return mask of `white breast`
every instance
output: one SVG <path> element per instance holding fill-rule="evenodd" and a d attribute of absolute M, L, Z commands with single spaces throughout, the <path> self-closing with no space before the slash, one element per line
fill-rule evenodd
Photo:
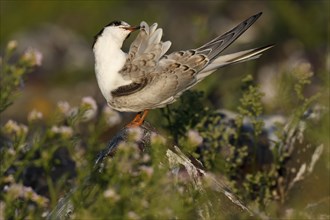
<path fill-rule="evenodd" d="M 125 63 L 126 59 L 126 54 L 117 45 L 105 40 L 98 40 L 94 46 L 95 64 L 95 70 L 98 84 L 103 95 L 108 102 L 112 99 L 111 95 L 111 91 L 121 86 L 129 84 L 133 81 L 129 80 L 125 80 L 119 73 Z"/>

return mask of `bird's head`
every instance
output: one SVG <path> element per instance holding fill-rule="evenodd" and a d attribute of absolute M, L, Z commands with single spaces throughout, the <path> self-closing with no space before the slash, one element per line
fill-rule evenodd
<path fill-rule="evenodd" d="M 94 41 L 93 47 L 94 47 L 96 43 L 102 39 L 107 40 L 105 41 L 117 43 L 120 47 L 125 40 L 125 39 L 129 37 L 130 33 L 136 30 L 140 29 L 140 26 L 132 26 L 127 23 L 123 21 L 113 21 L 107 25 L 95 36 Z"/>

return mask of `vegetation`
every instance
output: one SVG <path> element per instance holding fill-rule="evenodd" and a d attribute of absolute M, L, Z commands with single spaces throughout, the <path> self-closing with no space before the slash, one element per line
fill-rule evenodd
<path fill-rule="evenodd" d="M 28 124 L 21 124 L 9 119 L 1 130 L 1 185 L 3 192 L 0 197 L 1 203 L 2 218 L 7 219 L 37 218 L 46 217 L 55 206 L 60 198 L 78 186 L 72 198 L 74 211 L 71 217 L 76 219 L 106 218 L 110 216 L 115 219 L 123 219 L 175 218 L 184 219 L 200 217 L 213 219 L 219 217 L 238 216 L 242 217 L 248 215 L 235 211 L 224 211 L 221 207 L 224 203 L 216 199 L 206 180 L 203 192 L 198 190 L 193 183 L 181 178 L 174 178 L 169 163 L 165 156 L 166 151 L 171 144 L 163 142 L 161 138 L 153 137 L 148 151 L 140 151 L 136 141 L 142 138 L 139 129 L 131 133 L 126 143 L 119 144 L 115 157 L 105 163 L 101 174 L 95 175 L 94 160 L 99 150 L 104 149 L 105 145 L 100 138 L 106 130 L 120 122 L 120 115 L 107 108 L 100 111 L 95 101 L 90 97 L 84 97 L 78 107 L 72 107 L 66 102 L 60 102 L 51 117 L 46 119 L 36 109 L 27 116 Z M 287 201 L 293 187 L 296 183 L 312 174 L 315 164 L 322 154 L 323 146 L 321 142 L 310 144 L 302 140 L 307 132 L 302 125 L 307 118 L 306 113 L 320 96 L 315 95 L 307 99 L 303 95 L 304 85 L 309 84 L 311 75 L 308 69 L 299 67 L 294 72 L 293 87 L 299 104 L 292 112 L 291 119 L 284 123 L 275 125 L 276 129 L 271 132 L 265 125 L 265 120 L 260 117 L 263 111 L 261 100 L 262 95 L 250 76 L 245 78 L 242 85 L 242 96 L 238 110 L 239 114 L 232 117 L 225 113 L 201 107 L 200 101 L 204 96 L 198 92 L 189 92 L 183 96 L 178 104 L 163 110 L 164 128 L 183 151 L 192 155 L 203 162 L 205 169 L 219 177 L 228 179 L 228 186 L 255 214 L 266 213 L 270 216 L 288 216 L 287 212 L 278 212 Z M 15 50 L 15 43 L 10 42 L 7 47 L 6 57 L 3 61 L 1 95 L 1 109 L 6 109 L 13 101 L 21 80 L 36 64 L 37 52 L 33 52 L 29 55 L 24 54 L 13 63 L 8 63 Z M 323 211 L 311 214 L 305 210 L 294 209 L 290 216 L 317 217 L 327 213 Z M 294 167 L 289 163 L 298 157 L 294 155 L 297 149 L 312 152 Z M 208 211 L 209 215 L 202 215 L 201 212 L 210 201 L 221 209 Z M 328 115 L 321 112 L 316 113 L 320 119 L 306 123 L 321 123 Z M 93 175 L 92 185 L 87 189 L 84 182 Z M 272 143 L 268 138 L 270 134 L 277 137 Z M 197 103 L 195 108 L 188 103 Z"/>
<path fill-rule="evenodd" d="M 114 2 L 82 1 L 74 6 L 72 2 L 48 1 L 44 3 L 36 2 L 1 1 L 0 34 L 1 38 L 0 113 L 0 219 L 45 219 L 63 206 L 62 216 L 73 219 L 266 219 L 276 218 L 297 219 L 326 219 L 330 218 L 329 107 L 329 45 L 327 41 L 329 14 L 324 10 L 330 6 L 328 1 L 257 1 L 257 7 L 244 7 L 244 16 L 237 12 L 237 2 L 193 2 L 176 4 L 164 2 L 148 3 L 126 1 Z M 211 34 L 225 31 L 235 23 L 227 18 L 243 19 L 255 13 L 257 8 L 265 14 L 247 33 L 246 38 L 253 38 L 254 47 L 276 42 L 275 49 L 263 55 L 261 59 L 222 69 L 220 74 L 215 74 L 201 82 L 196 90 L 188 91 L 175 103 L 163 109 L 152 111 L 147 121 L 158 130 L 159 135 L 152 134 L 145 148 L 141 148 L 140 141 L 145 139 L 140 129 L 134 129 L 129 132 L 126 141 L 116 147 L 114 156 L 105 157 L 102 162 L 95 160 L 109 148 L 109 140 L 113 140 L 131 116 L 114 111 L 107 107 L 98 91 L 92 68 L 92 57 L 88 57 L 93 34 L 111 19 L 122 19 L 135 24 L 142 19 L 151 22 L 157 21 L 164 29 L 164 40 L 173 40 L 173 50 L 197 46 L 208 40 Z M 184 172 L 184 165 L 171 161 L 167 151 L 178 145 L 182 158 L 199 160 L 204 171 L 194 180 L 189 172 Z M 51 25 L 37 25 L 47 22 Z M 141 18 L 141 10 L 146 17 Z M 239 45 L 245 49 L 249 46 Z"/>

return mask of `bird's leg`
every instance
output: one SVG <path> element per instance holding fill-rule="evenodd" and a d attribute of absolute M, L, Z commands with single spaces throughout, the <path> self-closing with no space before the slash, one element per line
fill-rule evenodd
<path fill-rule="evenodd" d="M 139 112 L 135 117 L 130 123 L 126 125 L 127 128 L 134 127 L 138 127 L 142 125 L 149 111 L 150 110 L 144 110 L 143 112 Z"/>

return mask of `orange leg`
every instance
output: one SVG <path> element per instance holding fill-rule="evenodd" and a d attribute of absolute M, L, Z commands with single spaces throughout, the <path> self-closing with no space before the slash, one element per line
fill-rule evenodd
<path fill-rule="evenodd" d="M 132 127 L 138 127 L 142 125 L 149 111 L 150 110 L 144 110 L 143 112 L 139 112 L 135 117 L 130 123 L 125 126 L 129 128 Z"/>

